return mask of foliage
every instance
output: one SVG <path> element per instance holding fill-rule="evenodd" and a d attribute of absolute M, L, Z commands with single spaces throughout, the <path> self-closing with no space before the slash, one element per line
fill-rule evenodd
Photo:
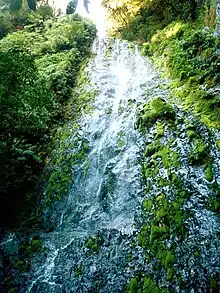
<path fill-rule="evenodd" d="M 100 248 L 103 243 L 103 238 L 101 236 L 97 235 L 98 236 L 91 237 L 86 241 L 85 246 L 88 250 L 89 248 L 89 252 L 90 254 L 97 253 L 100 249 Z"/>
<path fill-rule="evenodd" d="M 29 8 L 28 5 L 23 4 L 20 8 L 15 11 L 11 11 L 10 9 L 6 9 L 0 10 L 0 39 L 10 33 L 14 31 L 22 31 L 24 28 L 24 26 L 31 25 L 40 25 L 40 22 L 54 17 L 54 11 L 52 7 L 47 4 L 47 1 L 39 1 L 39 4 L 34 11 Z"/>
<path fill-rule="evenodd" d="M 151 37 L 158 29 L 162 29 L 167 25 L 174 20 L 178 18 L 183 20 L 194 19 L 198 16 L 200 8 L 204 1 L 190 0 L 185 1 L 177 0 L 124 0 L 120 1 L 112 0 L 103 0 L 103 4 L 107 9 L 109 19 L 113 22 L 113 32 L 122 36 L 122 38 L 125 38 L 129 40 L 145 40 Z"/>
<path fill-rule="evenodd" d="M 95 27 L 89 22 L 76 15 L 57 20 L 49 20 L 40 24 L 37 22 L 21 31 L 10 34 L 0 41 L 0 86 L 1 116 L 1 159 L 3 163 L 0 174 L 2 190 L 1 199 L 1 220 L 15 226 L 15 221 L 27 220 L 34 208 L 38 208 L 39 196 L 32 192 L 39 180 L 40 171 L 42 170 L 48 149 L 48 144 L 54 125 L 64 120 L 63 113 L 65 104 L 71 96 L 71 91 L 75 84 L 78 72 L 84 58 L 89 52 L 91 43 L 96 33 Z"/>
<path fill-rule="evenodd" d="M 165 69 L 169 76 L 174 79 L 173 86 L 174 97 L 181 101 L 184 106 L 192 111 L 209 127 L 214 127 L 219 129 L 219 118 L 220 114 L 219 101 L 219 91 L 210 91 L 208 90 L 218 85 L 220 81 L 219 54 L 218 50 L 219 44 L 219 38 L 213 35 L 213 31 L 215 24 L 215 14 L 214 1 L 204 1 L 190 0 L 186 1 L 172 0 L 167 0 L 163 1 L 159 0 L 138 0 L 134 1 L 128 0 L 119 1 L 109 0 L 104 0 L 103 2 L 108 11 L 108 15 L 112 22 L 114 29 L 112 33 L 123 38 L 143 44 L 143 54 L 152 57 L 156 65 Z"/>

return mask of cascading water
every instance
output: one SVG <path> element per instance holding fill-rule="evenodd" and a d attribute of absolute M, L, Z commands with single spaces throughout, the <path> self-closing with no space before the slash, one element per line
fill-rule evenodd
<path fill-rule="evenodd" d="M 137 243 L 137 233 L 140 228 L 142 220 L 142 201 L 144 194 L 142 183 L 141 154 L 145 145 L 144 139 L 136 128 L 137 114 L 137 109 L 142 108 L 148 98 L 157 97 L 166 98 L 168 93 L 160 87 L 164 82 L 155 71 L 150 63 L 140 56 L 137 48 L 129 48 L 128 43 L 118 40 L 96 39 L 93 48 L 96 55 L 89 65 L 87 71 L 91 82 L 90 86 L 99 92 L 93 104 L 93 110 L 79 118 L 79 135 L 88 141 L 90 151 L 87 159 L 75 168 L 73 185 L 67 197 L 53 204 L 49 212 L 45 212 L 45 219 L 54 227 L 52 231 L 47 233 L 39 232 L 39 237 L 45 250 L 34 255 L 29 271 L 18 276 L 14 272 L 14 277 L 20 285 L 20 292 L 124 292 L 126 285 L 133 276 L 140 273 L 152 274 L 152 263 L 147 265 L 142 249 Z M 217 219 L 210 213 L 203 213 L 198 202 L 208 192 L 205 181 L 200 180 L 200 184 L 196 183 L 202 175 L 198 168 L 188 170 L 184 164 L 187 141 L 179 139 L 177 146 L 182 154 L 183 167 L 179 172 L 201 195 L 192 197 L 188 204 L 188 209 L 196 207 L 197 218 L 197 225 L 189 219 L 188 224 L 190 231 L 189 239 L 179 247 L 178 258 L 181 254 L 185 264 L 180 262 L 186 278 L 191 276 L 187 269 L 193 270 L 193 265 L 188 264 L 183 258 L 188 256 L 187 252 L 184 257 L 183 251 L 194 247 L 195 242 L 202 242 L 207 250 L 202 266 L 206 265 L 209 253 L 213 258 L 217 254 L 215 244 L 217 240 L 214 236 L 217 230 Z M 11 234 L 6 236 L 1 245 L 2 249 L 9 254 L 12 259 L 21 241 L 24 236 L 17 234 Z M 216 272 L 219 268 L 219 261 L 212 259 L 208 267 L 209 273 Z M 219 153 L 213 148 L 216 167 L 216 179 L 219 179 Z M 176 292 L 206 292 L 201 290 L 195 291 L 192 286 L 185 291 L 174 285 Z M 152 139 L 152 132 L 146 135 L 148 140 Z M 156 191 L 153 187 L 150 192 L 153 196 Z M 182 116 L 181 112 L 176 108 L 177 115 Z M 198 276 L 202 280 L 203 272 Z M 207 131 L 202 130 L 205 137 Z M 187 172 L 192 176 L 187 178 Z M 208 238 L 211 242 L 208 248 Z M 161 285 L 167 285 L 162 281 Z"/>

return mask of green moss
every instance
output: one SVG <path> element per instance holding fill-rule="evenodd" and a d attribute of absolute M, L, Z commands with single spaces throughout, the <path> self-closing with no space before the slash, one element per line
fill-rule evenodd
<path fill-rule="evenodd" d="M 148 145 L 147 145 L 146 149 L 144 153 L 144 156 L 148 158 L 148 157 L 152 156 L 155 152 L 160 151 L 158 150 L 162 147 L 161 146 L 157 140 L 155 141 L 153 142 L 155 143 L 152 143 Z"/>
<path fill-rule="evenodd" d="M 127 286 L 126 292 L 129 293 L 166 293 L 167 291 L 158 287 L 150 276 L 146 276 L 142 277 L 138 276 L 133 278 L 132 278 Z"/>
<path fill-rule="evenodd" d="M 100 248 L 103 243 L 103 238 L 99 236 L 94 236 L 96 237 L 90 237 L 87 241 L 86 240 L 85 247 L 89 249 L 91 254 L 93 253 L 97 253 L 98 252 Z"/>
<path fill-rule="evenodd" d="M 8 287 L 12 280 L 12 276 L 8 276 L 4 277 L 4 279 L 2 281 L 2 283 L 3 285 Z"/>
<path fill-rule="evenodd" d="M 205 171 L 205 176 L 206 180 L 211 182 L 212 181 L 213 181 L 214 176 L 212 168 L 212 163 L 210 163 L 206 166 Z"/>
<path fill-rule="evenodd" d="M 143 291 L 141 292 L 146 293 L 160 293 L 161 291 L 155 284 L 152 279 L 151 277 L 144 277 Z"/>
<path fill-rule="evenodd" d="M 175 258 L 174 254 L 170 251 L 167 251 L 166 256 L 164 262 L 164 264 L 167 269 L 174 264 Z"/>
<path fill-rule="evenodd" d="M 214 277 L 210 277 L 209 280 L 209 287 L 211 290 L 211 292 L 215 293 L 216 291 L 216 293 L 220 291 L 218 291 L 219 287 L 218 282 L 216 278 Z"/>
<path fill-rule="evenodd" d="M 40 239 L 33 239 L 31 243 L 30 244 L 30 248 L 33 253 L 35 253 L 41 250 L 42 250 L 42 244 Z"/>
<path fill-rule="evenodd" d="M 200 139 L 196 139 L 194 142 L 194 146 L 192 150 L 189 155 L 189 162 L 192 164 L 200 165 L 204 163 L 206 160 L 209 154 L 209 148 L 206 143 L 205 143 L 201 140 Z"/>
<path fill-rule="evenodd" d="M 187 133 L 188 138 L 191 140 L 196 137 L 197 137 L 197 133 L 193 130 L 188 130 Z"/>
<path fill-rule="evenodd" d="M 151 227 L 150 238 L 150 242 L 153 243 L 154 241 L 155 240 L 160 239 L 162 240 L 167 238 L 168 232 L 169 231 L 168 227 L 164 226 L 160 226 L 160 227 L 153 224 Z"/>
<path fill-rule="evenodd" d="M 74 272 L 74 276 L 77 278 L 78 277 L 81 275 L 82 275 L 83 269 L 83 265 L 81 265 L 83 264 L 79 265 L 75 268 Z"/>
<path fill-rule="evenodd" d="M 169 147 L 162 147 L 158 152 L 153 155 L 153 159 L 156 160 L 157 158 L 161 158 L 162 159 L 163 167 L 167 169 L 171 167 L 177 168 L 179 165 L 179 155 L 175 152 L 170 150 Z"/>
<path fill-rule="evenodd" d="M 145 129 L 143 128 L 149 124 L 152 124 L 156 122 L 157 119 L 167 119 L 173 121 L 175 120 L 175 114 L 174 110 L 172 106 L 162 99 L 158 97 L 158 98 L 153 99 L 150 104 L 148 102 L 145 106 L 138 121 L 139 129 L 141 131 Z"/>
<path fill-rule="evenodd" d="M 157 163 L 155 166 L 154 162 L 150 162 L 152 163 L 147 163 L 143 164 L 143 166 L 142 167 L 144 176 L 147 178 L 153 177 L 158 175 L 159 171 L 159 166 L 158 168 Z"/>
<path fill-rule="evenodd" d="M 159 187 L 163 187 L 171 185 L 169 184 L 171 183 L 167 180 L 161 177 L 157 178 L 157 183 Z"/>
<path fill-rule="evenodd" d="M 166 217 L 167 213 L 167 206 L 164 206 L 160 207 L 160 208 L 156 210 L 156 214 L 155 216 L 157 221 L 159 222 Z"/>
<path fill-rule="evenodd" d="M 27 272 L 28 268 L 27 267 L 27 262 L 24 260 L 18 260 L 18 261 L 14 263 L 14 267 L 20 272 Z"/>
<path fill-rule="evenodd" d="M 39 252 L 43 250 L 43 247 L 40 239 L 38 237 L 33 239 L 32 240 L 32 241 L 28 243 L 29 242 L 24 242 L 20 244 L 19 248 L 19 252 L 24 258 L 28 258 L 29 257 L 35 253 Z"/>
<path fill-rule="evenodd" d="M 147 241 L 149 233 L 149 227 L 146 225 L 144 225 L 141 230 L 139 234 L 138 232 L 137 238 L 139 245 L 144 249 L 148 248 L 147 247 Z"/>
<path fill-rule="evenodd" d="M 187 124 L 186 126 L 186 130 L 191 130 L 195 131 L 195 125 L 191 124 Z"/>
<path fill-rule="evenodd" d="M 51 160 L 49 163 L 50 168 L 50 172 L 48 182 L 46 188 L 46 205 L 49 206 L 55 200 L 60 200 L 67 192 L 72 182 L 73 176 L 73 166 L 85 159 L 88 153 L 88 145 L 86 140 L 79 137 L 78 138 L 77 129 L 79 126 L 75 123 L 70 123 L 65 125 L 57 131 L 54 141 L 53 146 L 52 144 L 53 150 L 51 156 Z M 70 142 L 73 135 L 75 136 L 74 142 Z"/>
<path fill-rule="evenodd" d="M 217 148 L 220 152 L 220 140 L 217 140 L 216 143 Z"/>
<path fill-rule="evenodd" d="M 121 139 L 119 140 L 118 141 L 118 147 L 121 148 L 125 146 L 125 142 Z"/>
<path fill-rule="evenodd" d="M 164 128 L 162 123 L 158 122 L 157 121 L 157 126 L 155 139 L 157 139 L 163 136 L 164 136 Z"/>
<path fill-rule="evenodd" d="M 132 254 L 130 252 L 126 257 L 126 261 L 129 262 L 133 261 L 132 260 Z"/>
<path fill-rule="evenodd" d="M 106 110 L 105 108 L 105 113 L 106 115 L 110 115 L 112 112 L 112 108 L 107 108 Z"/>
<path fill-rule="evenodd" d="M 129 293 L 137 293 L 138 291 L 138 281 L 136 277 L 135 277 L 131 279 L 127 287 L 127 288 L 126 292 Z"/>
<path fill-rule="evenodd" d="M 153 206 L 153 200 L 151 199 L 146 200 L 146 198 L 143 202 L 143 210 L 149 212 L 150 212 Z"/>
<path fill-rule="evenodd" d="M 208 200 L 208 202 L 206 206 L 206 208 L 214 212 L 219 212 L 220 210 L 220 203 L 219 198 L 212 196 L 212 197 L 210 196 Z"/>
<path fill-rule="evenodd" d="M 175 275 L 175 270 L 172 268 L 168 268 L 167 271 L 166 278 L 167 276 L 167 281 L 172 281 Z"/>

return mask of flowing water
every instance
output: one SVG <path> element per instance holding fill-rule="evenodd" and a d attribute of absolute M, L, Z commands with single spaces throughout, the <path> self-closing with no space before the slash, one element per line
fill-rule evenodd
<path fill-rule="evenodd" d="M 64 199 L 53 204 L 49 211 L 45 212 L 45 221 L 55 228 L 48 232 L 37 232 L 45 249 L 42 253 L 36 253 L 31 262 L 29 271 L 19 275 L 14 270 L 13 275 L 19 287 L 19 292 L 124 292 L 125 286 L 132 277 L 140 272 L 148 274 L 152 272 L 152 264 L 146 265 L 142 249 L 137 243 L 137 232 L 140 228 L 142 219 L 141 205 L 144 194 L 141 165 L 143 149 L 147 140 L 151 141 L 153 137 L 152 130 L 147 133 L 145 138 L 136 130 L 137 112 L 145 104 L 147 99 L 158 96 L 165 98 L 169 97 L 169 92 L 162 89 L 161 85 L 166 83 L 157 73 L 149 62 L 140 55 L 137 48 L 129 48 L 128 43 L 118 40 L 96 39 L 93 46 L 95 56 L 87 68 L 89 78 L 91 82 L 90 86 L 99 92 L 94 102 L 92 109 L 88 114 L 84 113 L 78 122 L 80 126 L 78 134 L 87 140 L 90 150 L 87 158 L 75 168 L 73 184 L 69 193 Z M 183 131 L 177 139 L 175 148 L 182 154 L 182 167 L 178 170 L 189 189 L 193 190 L 193 195 L 185 205 L 185 209 L 194 211 L 195 215 L 194 219 L 188 219 L 189 238 L 178 248 L 177 254 L 180 260 L 183 275 L 190 285 L 185 291 L 174 285 L 176 292 L 207 292 L 201 289 L 204 284 L 205 273 L 204 268 L 211 274 L 215 274 L 219 269 L 217 242 L 217 235 L 218 230 L 217 219 L 213 213 L 203 208 L 209 192 L 208 185 L 200 168 L 187 166 L 187 155 L 189 144 L 185 136 L 184 121 L 178 125 Z M 33 235 L 16 234 L 7 235 L 1 245 L 2 249 L 12 258 L 16 255 L 20 241 Z M 220 184 L 220 173 L 219 166 L 220 156 L 218 150 L 213 145 L 211 154 L 214 159 L 215 177 L 216 181 Z M 201 246 L 202 256 L 201 263 L 195 265 L 189 256 L 196 247 Z M 201 288 L 195 291 L 191 281 L 193 275 L 195 281 L 201 281 Z M 204 126 L 200 126 L 200 131 L 206 140 L 210 140 L 209 134 Z M 181 122 L 184 115 L 176 106 L 175 110 Z M 92 238 L 97 246 L 92 248 L 87 240 Z M 154 188 L 149 192 L 152 196 L 158 192 Z M 219 134 L 215 133 L 213 141 L 219 138 Z M 167 285 L 163 277 L 160 284 Z M 167 137 L 172 137 L 172 133 L 167 133 Z M 161 170 L 161 177 L 166 175 Z M 189 120 L 194 118 L 188 115 Z M 196 278 L 194 273 L 199 273 Z M 162 143 L 166 144 L 166 138 Z"/>

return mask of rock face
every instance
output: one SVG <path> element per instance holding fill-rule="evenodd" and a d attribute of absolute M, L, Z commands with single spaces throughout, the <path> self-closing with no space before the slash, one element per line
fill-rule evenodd
<path fill-rule="evenodd" d="M 73 137 L 66 137 L 66 152 L 70 153 L 76 148 L 74 136 L 87 142 L 87 156 L 77 165 L 73 166 L 72 184 L 68 194 L 45 209 L 45 230 L 28 233 L 21 232 L 6 235 L 1 244 L 2 255 L 0 259 L 0 267 L 7 267 L 2 283 L 1 292 L 9 292 L 9 288 L 15 292 L 123 292 L 137 292 L 136 289 L 147 290 L 154 287 L 154 292 L 166 292 L 172 289 L 176 292 L 214 292 L 218 290 L 217 277 L 220 266 L 218 255 L 219 240 L 217 236 L 219 229 L 216 213 L 218 206 L 216 198 L 219 194 L 220 170 L 219 133 L 206 129 L 196 118 L 181 109 L 181 105 L 174 104 L 166 81 L 159 76 L 150 62 L 140 56 L 137 48 L 130 48 L 128 43 L 117 40 L 97 39 L 94 43 L 93 49 L 96 54 L 86 70 L 90 83 L 87 87 L 98 92 L 90 107 L 82 110 L 82 115 L 77 122 L 78 128 L 73 131 Z"/>

